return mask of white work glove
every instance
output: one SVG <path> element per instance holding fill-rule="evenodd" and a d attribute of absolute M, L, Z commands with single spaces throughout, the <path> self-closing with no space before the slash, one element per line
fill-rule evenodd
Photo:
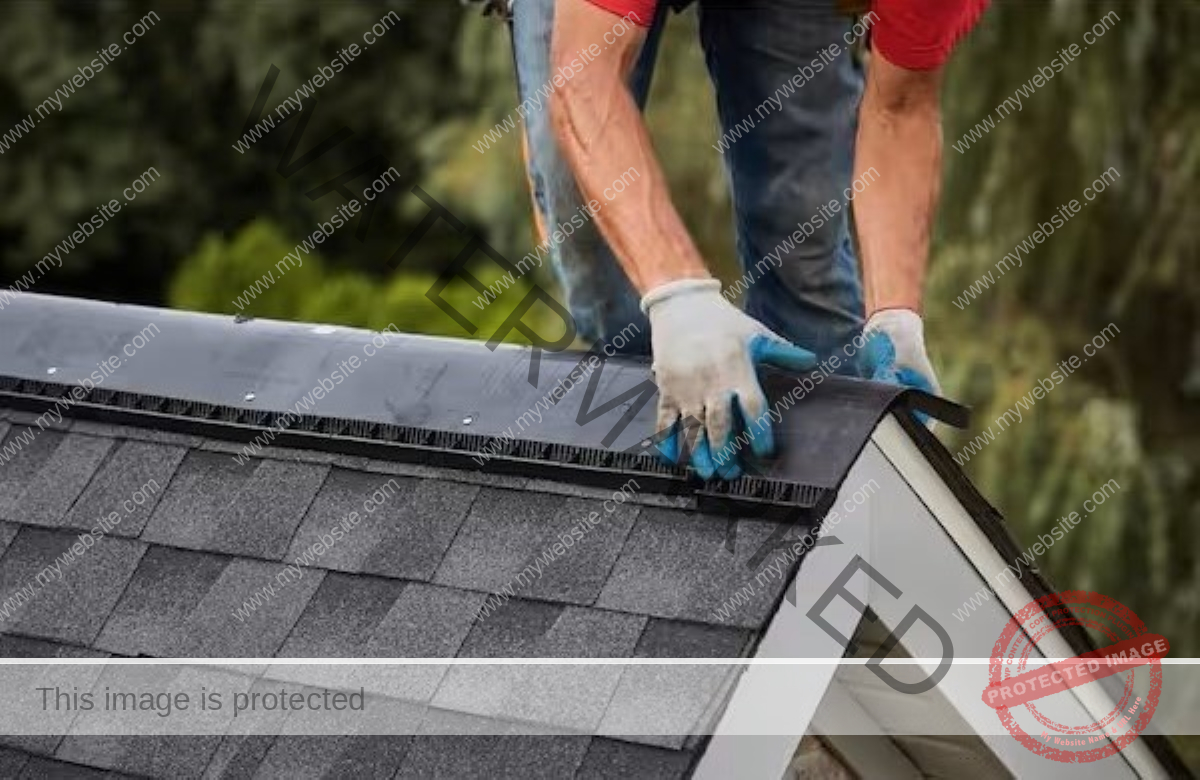
<path fill-rule="evenodd" d="M 919 389 L 934 395 L 941 395 L 940 387 L 925 348 L 922 319 L 916 312 L 909 309 L 884 309 L 871 316 L 864 328 L 865 345 L 860 352 L 860 373 L 864 378 Z"/>
<path fill-rule="evenodd" d="M 767 457 L 775 451 L 766 399 L 754 370 L 760 362 L 793 371 L 804 371 L 816 365 L 815 355 L 790 343 L 728 303 L 720 293 L 720 282 L 713 279 L 685 279 L 667 283 L 648 292 L 640 303 L 650 322 L 655 375 L 659 390 L 658 431 L 676 429 L 658 447 L 665 460 L 678 464 L 687 458 L 700 477 L 708 479 L 718 472 L 722 478 L 733 479 L 741 474 L 735 455 L 735 437 L 743 431 L 756 457 Z M 679 419 L 698 421 L 699 428 L 679 430 Z"/>

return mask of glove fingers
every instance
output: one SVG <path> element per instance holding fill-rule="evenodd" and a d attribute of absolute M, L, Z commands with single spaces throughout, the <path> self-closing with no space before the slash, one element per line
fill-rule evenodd
<path fill-rule="evenodd" d="M 726 392 L 707 399 L 705 407 L 705 426 L 711 447 L 712 462 L 715 469 L 722 470 L 731 462 L 736 460 L 732 438 L 733 432 L 733 417 L 732 402 L 734 397 L 732 392 Z"/>
<path fill-rule="evenodd" d="M 700 477 L 705 480 L 711 479 L 716 470 L 713 462 L 707 433 L 703 428 L 699 428 L 690 452 L 690 464 Z"/>
<path fill-rule="evenodd" d="M 752 362 L 756 364 L 761 363 L 792 371 L 804 371 L 817 365 L 816 355 L 773 334 L 761 333 L 752 337 L 749 344 L 749 351 Z"/>
<path fill-rule="evenodd" d="M 767 399 L 760 390 L 749 396 L 743 395 L 736 398 L 749 440 L 752 453 L 758 458 L 767 458 L 773 455 L 775 451 L 775 441 L 773 433 L 773 423 L 767 408 Z"/>
<path fill-rule="evenodd" d="M 666 432 L 665 436 L 656 447 L 660 460 L 671 466 L 679 464 L 681 447 L 680 440 L 679 411 L 675 404 L 663 397 L 660 392 L 657 416 L 657 426 L 659 435 Z"/>
<path fill-rule="evenodd" d="M 679 462 L 687 462 L 705 480 L 710 479 L 714 471 L 704 416 L 703 408 L 692 410 L 684 407 L 680 412 L 681 418 L 678 423 L 680 433 L 675 437 L 679 444 Z"/>

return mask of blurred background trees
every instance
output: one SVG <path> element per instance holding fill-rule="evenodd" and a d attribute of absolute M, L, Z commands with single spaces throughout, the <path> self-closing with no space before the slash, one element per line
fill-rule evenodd
<path fill-rule="evenodd" d="M 1112 478 L 1122 489 L 1039 561 L 1057 587 L 1098 589 L 1119 599 L 1174 638 L 1177 654 L 1200 655 L 1200 217 L 1200 6 L 1189 0 L 1054 0 L 1040 4 L 998 0 L 954 59 L 946 84 L 946 182 L 927 310 L 932 352 L 948 394 L 975 408 L 973 430 L 941 434 L 956 451 L 1110 322 L 1121 330 L 1108 347 L 967 463 L 968 470 L 1026 545 Z M 471 145 L 516 107 L 507 30 L 451 3 L 245 3 L 238 0 L 198 0 L 171 5 L 9 3 L 0 14 L 0 131 L 8 131 L 87 60 L 153 8 L 164 19 L 0 158 L 0 256 L 7 282 L 16 278 L 151 164 L 165 176 L 36 285 L 39 291 L 234 313 L 233 299 L 345 202 L 336 192 L 312 200 L 304 193 L 378 154 L 404 175 L 381 201 L 364 242 L 344 227 L 247 311 L 254 315 L 464 335 L 423 293 L 465 240 L 444 222 L 435 226 L 394 274 L 384 263 L 428 211 L 410 190 L 417 183 L 513 261 L 534 248 L 534 238 L 516 133 L 481 154 Z M 712 99 L 690 11 L 669 25 L 650 103 L 649 120 L 681 211 L 704 251 L 727 278 L 735 272 L 729 199 L 718 153 Z M 288 179 L 276 171 L 297 120 L 284 123 L 242 155 L 232 148 L 271 64 L 281 69 L 268 110 L 392 8 L 404 20 L 317 93 L 317 104 L 299 153 L 346 126 L 354 135 Z M 1122 176 L 1088 208 L 964 310 L 952 304 L 965 288 L 1110 166 Z M 963 154 L 950 146 L 1110 10 L 1121 18 L 1104 36 Z M 502 318 L 527 289 L 522 282 L 485 316 Z M 447 291 L 464 311 L 476 293 L 457 281 Z M 495 272 L 481 259 L 479 276 Z"/>

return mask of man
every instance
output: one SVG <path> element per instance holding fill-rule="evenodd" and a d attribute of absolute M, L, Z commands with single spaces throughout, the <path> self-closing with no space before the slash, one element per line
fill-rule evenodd
<path fill-rule="evenodd" d="M 651 340 L 628 345 L 629 352 L 652 350 L 659 393 L 659 430 L 692 416 L 701 426 L 686 438 L 681 432 L 659 445 L 670 460 L 688 460 L 701 477 L 736 477 L 740 471 L 731 453 L 739 435 L 759 458 L 774 452 L 766 400 L 754 372 L 761 363 L 801 372 L 821 362 L 846 373 L 938 391 L 938 385 L 924 347 L 921 294 L 940 182 L 941 142 L 939 91 L 941 70 L 954 44 L 977 20 L 987 0 L 877 0 L 869 16 L 871 56 L 865 83 L 850 53 L 853 19 L 839 10 L 836 0 L 700 0 L 700 34 L 724 132 L 754 121 L 725 151 L 735 206 L 739 256 L 744 270 L 753 277 L 743 313 L 726 302 L 670 200 L 667 186 L 641 115 L 667 4 L 651 0 L 517 0 L 513 8 L 518 85 L 523 99 L 550 85 L 549 103 L 527 116 L 526 143 L 535 201 L 542 225 L 555 225 L 592 199 L 602 204 L 594 220 L 553 250 L 554 263 L 581 337 L 605 340 L 635 322 Z M 851 193 L 865 285 L 860 285 L 857 259 L 849 229 L 847 193 Z M 639 176 L 614 198 L 601 195 L 631 167 Z"/>

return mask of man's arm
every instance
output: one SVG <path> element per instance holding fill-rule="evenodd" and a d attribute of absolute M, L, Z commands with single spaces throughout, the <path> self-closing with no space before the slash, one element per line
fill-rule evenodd
<path fill-rule="evenodd" d="M 941 70 L 908 70 L 892 64 L 876 49 L 872 54 L 860 112 L 854 175 L 867 186 L 854 200 L 854 210 L 864 277 L 866 312 L 868 317 L 884 309 L 905 309 L 920 312 L 932 228 L 940 194 L 942 143 L 940 103 Z"/>
<path fill-rule="evenodd" d="M 604 205 L 594 218 L 636 289 L 643 294 L 671 280 L 712 278 L 672 202 L 664 174 L 652 148 L 650 136 L 626 82 L 646 38 L 645 28 L 637 27 L 609 43 L 603 38 L 620 18 L 584 0 L 561 0 L 557 1 L 552 46 L 552 65 L 555 71 L 575 69 L 575 75 L 550 97 L 551 116 L 562 151 L 570 164 L 585 200 L 595 199 Z M 601 193 L 632 166 L 640 176 L 610 203 Z M 595 60 L 584 64 L 578 53 L 595 44 L 604 50 Z"/>
<path fill-rule="evenodd" d="M 859 120 L 855 173 L 867 186 L 853 201 L 863 271 L 868 320 L 863 330 L 868 342 L 860 352 L 862 372 L 869 378 L 917 387 L 936 394 L 941 392 L 924 346 L 922 297 L 932 229 L 940 195 L 942 144 L 940 93 L 942 69 L 953 49 L 979 19 L 989 0 L 875 0 L 871 58 Z"/>
<path fill-rule="evenodd" d="M 626 82 L 646 39 L 643 30 L 607 36 L 621 17 L 582 0 L 557 0 L 552 48 L 554 69 L 571 68 L 574 76 L 554 93 L 549 104 L 555 133 L 584 197 L 604 203 L 595 220 L 642 299 L 640 304 L 650 320 L 655 379 L 658 385 L 658 431 L 674 428 L 677 433 L 664 441 L 659 451 L 671 462 L 689 461 L 700 476 L 733 478 L 740 474 L 732 442 L 743 429 L 753 452 L 762 458 L 775 450 L 765 396 L 759 385 L 754 367 L 765 363 L 796 371 L 808 370 L 817 362 L 812 354 L 789 343 L 728 303 L 721 295 L 719 280 L 712 278 L 675 208 L 645 125 Z M 640 176 L 610 202 L 602 193 L 632 167 Z M 593 62 L 580 63 L 577 53 L 596 45 L 602 51 Z M 698 421 L 683 434 L 677 425 L 679 419 Z"/>

